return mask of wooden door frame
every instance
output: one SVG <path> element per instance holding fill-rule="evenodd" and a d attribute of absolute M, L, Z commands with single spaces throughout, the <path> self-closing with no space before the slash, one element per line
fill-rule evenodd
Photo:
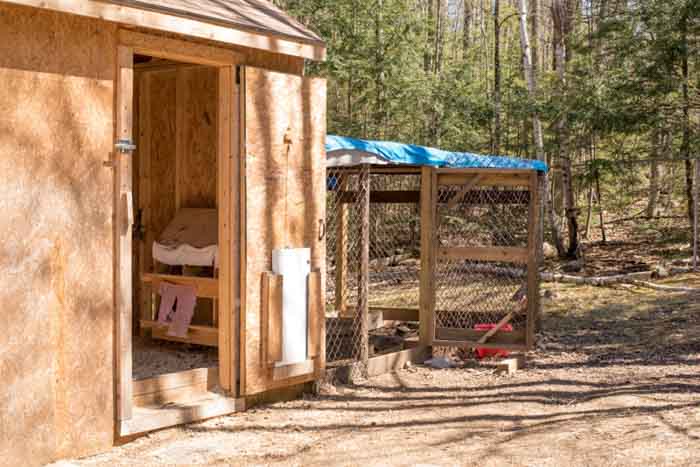
<path fill-rule="evenodd" d="M 240 242 L 239 229 L 234 228 L 242 219 L 240 215 L 240 182 L 239 155 L 239 93 L 236 80 L 236 68 L 244 62 L 241 54 L 225 49 L 128 30 L 119 30 L 118 35 L 115 89 L 115 142 L 121 139 L 133 140 L 133 55 L 138 54 L 215 67 L 219 70 L 219 115 L 217 163 L 217 193 L 219 212 L 219 386 L 233 398 L 239 397 L 237 382 L 240 360 L 236 348 L 238 331 L 240 260 Z M 133 277 L 132 273 L 133 175 L 132 156 L 119 153 L 115 150 L 112 155 L 115 172 L 114 218 L 115 246 L 115 415 L 118 437 L 124 423 L 132 418 L 133 393 L 132 356 Z"/>

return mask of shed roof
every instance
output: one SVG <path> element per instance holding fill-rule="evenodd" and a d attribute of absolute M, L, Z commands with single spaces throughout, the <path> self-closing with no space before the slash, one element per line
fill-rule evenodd
<path fill-rule="evenodd" d="M 136 8 L 199 19 L 208 22 L 271 35 L 275 35 L 302 42 L 323 45 L 324 41 L 319 36 L 297 21 L 289 15 L 266 0 L 107 0 L 108 3 L 131 6 Z"/>
<path fill-rule="evenodd" d="M 323 61 L 326 56 L 325 43 L 318 35 L 266 0 L 48 0 L 0 0 L 0 3 L 15 4 L 101 19 L 126 25 L 158 30 L 245 47 L 255 48 L 281 54 Z"/>
<path fill-rule="evenodd" d="M 433 148 L 393 142 L 363 140 L 332 135 L 328 135 L 326 141 L 327 165 L 337 167 L 367 164 L 387 165 L 391 164 L 431 166 L 437 167 L 456 168 L 513 169 L 548 171 L 548 165 L 541 161 L 494 155 L 483 155 L 465 152 L 451 152 Z"/>

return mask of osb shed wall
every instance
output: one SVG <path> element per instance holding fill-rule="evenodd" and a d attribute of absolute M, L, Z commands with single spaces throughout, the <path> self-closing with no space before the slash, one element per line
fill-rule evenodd
<path fill-rule="evenodd" d="M 116 28 L 106 23 L 57 13 L 0 4 L 0 203 L 0 303 L 2 307 L 2 331 L 0 337 L 0 462 L 4 465 L 36 465 L 61 457 L 83 455 L 109 447 L 113 440 L 113 249 L 112 238 L 113 171 L 102 164 L 109 159 L 113 136 L 113 110 Z"/>

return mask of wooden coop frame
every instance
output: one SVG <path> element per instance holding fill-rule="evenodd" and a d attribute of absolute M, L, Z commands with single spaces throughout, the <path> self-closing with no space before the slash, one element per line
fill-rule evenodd
<path fill-rule="evenodd" d="M 533 169 L 440 168 L 427 166 L 364 164 L 346 167 L 328 167 L 328 174 L 338 186 L 329 187 L 338 201 L 340 215 L 332 216 L 329 212 L 329 230 L 335 230 L 335 246 L 331 246 L 335 270 L 328 272 L 328 281 L 334 281 L 331 301 L 340 316 L 350 317 L 355 312 L 357 347 L 356 358 L 370 376 L 402 368 L 407 360 L 422 362 L 434 347 L 488 348 L 521 351 L 533 349 L 535 341 L 535 325 L 540 308 L 539 291 L 539 269 L 541 250 L 541 191 L 543 174 Z M 438 262 L 441 258 L 462 261 L 491 262 L 520 267 L 519 276 L 527 305 L 503 314 L 487 331 L 437 326 L 436 320 L 436 291 Z M 370 218 L 373 208 L 380 204 L 410 204 L 416 206 L 420 220 L 419 300 L 416 307 L 370 306 L 370 242 Z M 437 230 L 439 206 L 464 202 L 469 194 L 484 190 L 500 190 L 497 195 L 504 201 L 510 189 L 521 190 L 527 233 L 526 243 L 519 247 L 487 246 L 450 247 L 439 244 Z M 406 341 L 404 350 L 371 358 L 368 348 L 368 330 L 378 320 L 380 324 L 384 321 L 406 321 L 419 322 L 419 340 Z M 420 177 L 420 188 L 407 190 L 372 190 L 369 175 L 409 176 Z M 358 234 L 359 257 L 348 259 L 348 203 L 354 203 L 359 214 L 352 221 L 360 224 Z M 358 260 L 356 306 L 347 303 L 349 273 L 348 261 Z M 522 314 L 523 327 L 512 332 L 503 332 L 518 313 Z M 360 181 L 344 192 L 343 176 L 358 174 Z M 459 187 L 456 193 L 445 195 L 445 186 Z M 333 366 L 331 355 L 327 355 L 329 366 Z"/>

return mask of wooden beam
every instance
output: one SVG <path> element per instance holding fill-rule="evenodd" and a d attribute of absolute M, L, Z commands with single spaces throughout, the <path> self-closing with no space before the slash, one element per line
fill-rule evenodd
<path fill-rule="evenodd" d="M 459 342 L 461 346 L 491 348 L 499 348 L 500 345 L 518 345 L 525 348 L 525 330 L 517 329 L 510 332 L 501 332 L 491 336 L 488 342 L 479 342 L 489 331 L 478 331 L 470 329 L 454 328 L 436 328 L 436 340 L 446 341 Z"/>
<path fill-rule="evenodd" d="M 156 321 L 148 320 L 140 320 L 140 326 L 144 329 L 151 329 L 152 335 L 155 339 L 214 347 L 219 346 L 219 332 L 218 328 L 208 326 L 190 325 L 188 329 L 187 336 L 183 338 L 167 335 L 168 327 L 161 324 Z"/>
<path fill-rule="evenodd" d="M 540 231 L 541 220 L 540 218 L 541 208 L 540 203 L 539 174 L 536 172 L 530 176 L 530 200 L 528 214 L 528 250 L 527 273 L 527 295 L 526 342 L 528 349 L 533 349 L 535 344 L 535 325 L 537 321 L 540 310 L 540 277 L 539 273 L 540 259 L 539 255 L 543 248 L 537 244 L 543 240 Z"/>
<path fill-rule="evenodd" d="M 135 407 L 157 404 L 165 404 L 195 399 L 204 395 L 219 384 L 219 370 L 215 368 L 199 368 L 181 372 L 165 374 L 146 379 L 133 382 L 133 403 Z"/>
<path fill-rule="evenodd" d="M 469 182 L 461 186 L 460 190 L 447 204 L 448 209 L 452 209 L 464 199 L 468 192 L 478 185 L 480 181 L 484 178 L 484 174 L 478 174 L 470 177 Z"/>
<path fill-rule="evenodd" d="M 529 178 L 530 172 L 525 171 L 517 174 L 499 173 L 498 172 L 485 174 L 478 184 L 481 186 L 512 186 L 525 187 L 529 186 Z M 438 185 L 467 185 L 471 179 L 465 177 L 464 174 L 454 173 L 444 173 L 438 176 Z"/>
<path fill-rule="evenodd" d="M 323 291 L 321 285 L 321 271 L 312 271 L 308 277 L 308 312 L 307 325 L 308 329 L 307 333 L 308 339 L 308 357 L 313 359 L 320 355 L 322 344 L 321 340 L 325 338 L 323 331 L 324 325 L 324 317 L 321 310 L 323 297 Z"/>
<path fill-rule="evenodd" d="M 348 282 L 347 278 L 348 264 L 348 231 L 349 207 L 345 204 L 339 204 L 336 220 L 336 245 L 335 258 L 336 262 L 335 277 L 335 309 L 341 314 L 345 312 L 347 308 L 347 286 Z M 339 188 L 346 189 L 348 182 L 348 175 L 340 175 Z"/>
<path fill-rule="evenodd" d="M 435 318 L 434 314 L 435 300 L 435 265 L 436 261 L 435 254 L 435 241 L 437 194 L 437 174 L 434 168 L 423 166 L 421 174 L 421 198 L 420 207 L 421 237 L 420 241 L 421 247 L 420 294 L 420 310 L 419 314 L 420 324 L 420 341 L 422 346 L 430 346 L 435 336 Z"/>
<path fill-rule="evenodd" d="M 237 129 L 234 117 L 234 101 L 235 71 L 233 65 L 219 68 L 218 116 L 217 179 L 217 195 L 219 254 L 218 300 L 214 312 L 218 314 L 220 383 L 222 389 L 235 396 L 236 372 L 237 362 L 233 361 L 236 354 L 234 333 L 237 326 L 234 317 L 235 290 L 234 270 L 237 266 L 233 232 L 237 225 L 233 200 L 237 181 L 234 176 L 234 156 L 237 152 L 234 133 Z"/>
<path fill-rule="evenodd" d="M 199 277 L 193 276 L 184 276 L 163 274 L 151 273 L 144 273 L 141 278 L 143 282 L 152 284 L 152 286 L 156 291 L 162 282 L 195 287 L 197 296 L 203 298 L 219 298 L 219 280 L 214 278 Z"/>
<path fill-rule="evenodd" d="M 129 420 L 132 415 L 132 357 L 133 273 L 132 226 L 134 221 L 133 210 L 133 153 L 123 153 L 114 151 L 117 183 L 117 190 L 115 194 L 115 226 L 118 243 L 115 261 L 117 283 L 115 288 L 117 321 L 117 366 L 118 370 L 117 413 L 118 420 Z M 117 76 L 117 113 L 116 140 L 133 141 L 133 88 L 134 82 L 132 49 L 121 46 L 117 50 L 118 71 Z"/>
<path fill-rule="evenodd" d="M 283 356 L 283 276 L 269 272 L 263 274 L 262 283 L 262 291 L 261 322 L 263 331 L 261 335 L 263 359 L 266 359 L 267 365 L 271 366 L 282 360 Z"/>
<path fill-rule="evenodd" d="M 420 192 L 416 190 L 388 190 L 386 191 L 372 191 L 370 197 L 370 203 L 375 204 L 418 204 L 420 201 Z M 339 203 L 346 204 L 352 204 L 356 202 L 358 198 L 358 193 L 355 191 L 339 191 L 337 194 Z"/>
<path fill-rule="evenodd" d="M 503 262 L 521 264 L 527 264 L 529 252 L 527 248 L 507 247 L 440 247 L 438 250 L 438 257 L 443 260 L 467 260 L 482 261 Z"/>
<path fill-rule="evenodd" d="M 414 348 L 401 351 L 373 357 L 369 359 L 367 368 L 368 376 L 371 377 L 382 375 L 404 369 L 407 362 L 416 363 L 422 363 L 428 358 L 430 351 L 429 347 L 420 346 Z"/>
<path fill-rule="evenodd" d="M 233 66 L 244 63 L 245 59 L 242 54 L 220 47 L 200 44 L 185 40 L 163 37 L 158 35 L 139 32 L 123 29 L 119 29 L 119 41 L 121 45 L 131 47 L 136 54 L 176 61 L 197 66 Z"/>
<path fill-rule="evenodd" d="M 366 365 L 369 357 L 369 325 L 368 321 L 369 305 L 369 259 L 370 253 L 370 194 L 371 190 L 370 169 L 370 165 L 363 165 L 360 176 L 361 198 L 358 200 L 360 212 L 360 257 L 358 284 L 358 291 L 359 331 L 360 350 L 359 361 Z"/>
<path fill-rule="evenodd" d="M 105 20 L 126 25 L 140 27 L 173 33 L 245 47 L 264 50 L 275 53 L 300 57 L 323 62 L 327 56 L 324 44 L 297 42 L 282 36 L 237 29 L 233 26 L 224 26 L 179 16 L 122 5 L 111 4 L 98 0 L 4 0 L 5 2 Z"/>
<path fill-rule="evenodd" d="M 204 399 L 178 404 L 163 407 L 160 403 L 154 406 L 136 408 L 133 419 L 123 422 L 119 425 L 119 436 L 123 437 L 141 434 L 160 429 L 194 422 L 231 414 L 245 410 L 245 400 L 229 398 L 209 392 Z"/>

